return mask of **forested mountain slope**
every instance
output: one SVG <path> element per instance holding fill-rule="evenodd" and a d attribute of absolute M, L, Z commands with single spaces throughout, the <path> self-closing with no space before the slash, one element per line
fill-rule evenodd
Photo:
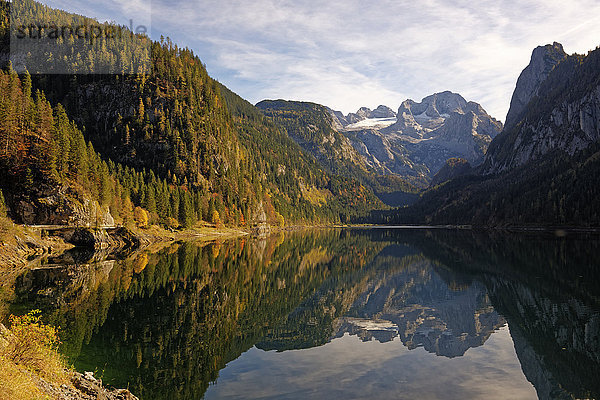
<path fill-rule="evenodd" d="M 388 172 L 384 174 L 366 162 L 364 157 L 355 149 L 348 138 L 336 128 L 337 119 L 327 107 L 315 103 L 279 100 L 264 100 L 255 105 L 267 118 L 283 128 L 286 133 L 307 152 L 315 157 L 325 170 L 333 174 L 355 179 L 373 190 L 378 197 L 388 204 L 394 206 L 407 204 L 412 202 L 418 189 L 406 179 Z"/>
<path fill-rule="evenodd" d="M 209 76 L 200 59 L 189 50 L 179 48 L 168 39 L 152 43 L 145 37 L 126 35 L 126 40 L 146 42 L 147 47 L 126 43 L 127 49 L 150 49 L 151 73 L 102 75 L 93 73 L 93 64 L 87 64 L 86 74 L 76 74 L 81 66 L 76 63 L 60 65 L 73 73 L 58 75 L 31 74 L 32 88 L 49 101 L 48 106 L 58 110 L 71 128 L 83 132 L 83 145 L 95 157 L 106 166 L 104 174 L 124 189 L 119 204 L 126 199 L 148 212 L 152 223 L 190 226 L 199 220 L 236 225 L 290 222 L 294 223 L 337 222 L 382 205 L 372 192 L 356 181 L 321 170 L 312 156 L 306 154 L 274 125 Z M 99 202 L 103 209 L 113 211 L 111 202 L 102 198 L 85 182 L 76 188 L 70 177 L 42 172 L 32 177 L 31 190 L 9 187 L 9 181 L 23 181 L 28 169 L 12 169 L 3 165 L 3 173 L 8 178 L 2 182 L 12 217 L 24 221 L 24 215 L 18 208 L 19 198 L 24 192 L 28 198 L 29 218 L 35 223 L 46 223 L 50 217 L 39 215 L 39 199 L 62 195 L 54 189 L 60 187 Z M 31 6 L 39 19 L 65 23 L 96 21 L 52 9 L 33 2 Z M 115 63 L 114 53 L 120 46 L 105 39 L 94 54 L 100 62 Z M 57 129 L 50 124 L 38 136 L 47 136 L 49 142 L 57 140 Z M 14 129 L 11 120 L 3 118 L 6 127 L 2 135 L 7 138 Z M 7 20 L 8 5 L 2 1 L 2 20 Z M 23 154 L 24 159 L 36 158 L 27 147 Z M 37 192 L 44 184 L 53 190 Z M 28 134 L 24 131 L 17 131 L 17 139 Z M 23 107 L 23 101 L 19 99 L 15 107 Z M 3 95 L 12 90 L 8 84 Z M 9 74 L 12 83 L 19 80 Z M 91 176 L 92 181 L 105 179 Z"/>

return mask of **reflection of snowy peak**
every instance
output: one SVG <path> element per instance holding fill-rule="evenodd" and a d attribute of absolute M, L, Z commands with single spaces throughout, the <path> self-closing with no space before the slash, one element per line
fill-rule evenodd
<path fill-rule="evenodd" d="M 503 319 L 493 308 L 483 285 L 474 282 L 470 286 L 449 285 L 438 275 L 430 264 L 421 264 L 390 277 L 370 283 L 367 289 L 355 302 L 347 317 L 340 319 L 336 337 L 341 337 L 345 333 L 358 336 L 365 341 L 375 339 L 381 342 L 392 341 L 396 336 L 410 349 L 423 346 L 429 352 L 449 357 L 462 356 L 470 348 L 482 345 L 493 331 L 505 324 Z"/>
<path fill-rule="evenodd" d="M 345 116 L 340 112 L 331 111 L 334 121 L 335 128 L 343 132 L 351 141 L 353 146 L 364 158 L 366 163 L 380 172 L 422 178 L 428 181 L 444 164 L 450 158 L 464 158 L 475 166 L 482 161 L 490 142 L 502 129 L 502 124 L 490 116 L 479 104 L 467 101 L 458 94 L 447 91 L 425 97 L 420 103 L 410 100 L 404 100 L 396 114 L 386 106 L 379 106 L 374 112 L 364 107 L 356 113 Z M 373 136 L 380 136 L 376 141 Z"/>

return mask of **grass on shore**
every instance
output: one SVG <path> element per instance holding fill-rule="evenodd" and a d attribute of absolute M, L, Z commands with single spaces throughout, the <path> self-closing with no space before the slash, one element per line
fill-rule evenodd
<path fill-rule="evenodd" d="M 56 385 L 69 384 L 68 371 L 64 358 L 58 352 L 58 346 L 59 342 L 57 328 L 41 323 L 39 310 L 35 310 L 24 316 L 10 316 L 10 331 L 0 324 L 0 400 L 25 400 L 50 398 L 41 391 L 36 382 L 43 379 Z"/>
<path fill-rule="evenodd" d="M 201 241 L 232 238 L 247 235 L 248 231 L 243 228 L 219 226 L 203 223 L 190 228 L 178 230 L 168 230 L 160 226 L 154 225 L 143 228 L 133 228 L 132 230 L 142 241 L 148 244 L 164 241 L 176 241 L 181 240 L 188 241 L 203 240 Z"/>

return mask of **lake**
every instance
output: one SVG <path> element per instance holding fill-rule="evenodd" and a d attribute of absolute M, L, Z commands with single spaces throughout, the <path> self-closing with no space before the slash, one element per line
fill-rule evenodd
<path fill-rule="evenodd" d="M 11 305 L 14 311 L 41 308 L 46 320 L 61 327 L 62 349 L 79 371 L 94 371 L 109 385 L 128 388 L 141 399 L 398 399 L 538 399 L 600 398 L 600 237 L 590 234 L 479 232 L 466 230 L 366 229 L 326 229 L 276 234 L 266 238 L 242 238 L 212 243 L 179 243 L 116 257 L 74 250 L 18 277 L 16 287 L 17 301 Z"/>

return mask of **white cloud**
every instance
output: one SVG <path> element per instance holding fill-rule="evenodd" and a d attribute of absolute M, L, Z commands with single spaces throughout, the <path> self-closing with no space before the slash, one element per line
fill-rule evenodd
<path fill-rule="evenodd" d="M 395 108 L 407 97 L 417 100 L 433 92 L 451 90 L 480 103 L 496 118 L 504 120 L 518 74 L 527 65 L 532 49 L 538 45 L 561 41 L 568 52 L 586 52 L 600 44 L 600 3 L 595 0 L 572 0 L 567 4 L 557 0 L 483 0 L 476 2 L 468 0 L 379 1 L 335 0 L 324 2 L 313 0 L 198 0 L 192 1 L 154 0 L 152 4 L 152 34 L 169 36 L 178 44 L 192 48 L 207 65 L 210 74 L 253 103 L 267 97 L 315 101 L 349 113 L 363 106 L 374 107 L 382 103 Z M 103 0 L 95 7 L 102 10 L 102 4 L 112 4 L 115 0 Z M 131 13 L 135 10 L 124 8 L 124 12 Z"/>

